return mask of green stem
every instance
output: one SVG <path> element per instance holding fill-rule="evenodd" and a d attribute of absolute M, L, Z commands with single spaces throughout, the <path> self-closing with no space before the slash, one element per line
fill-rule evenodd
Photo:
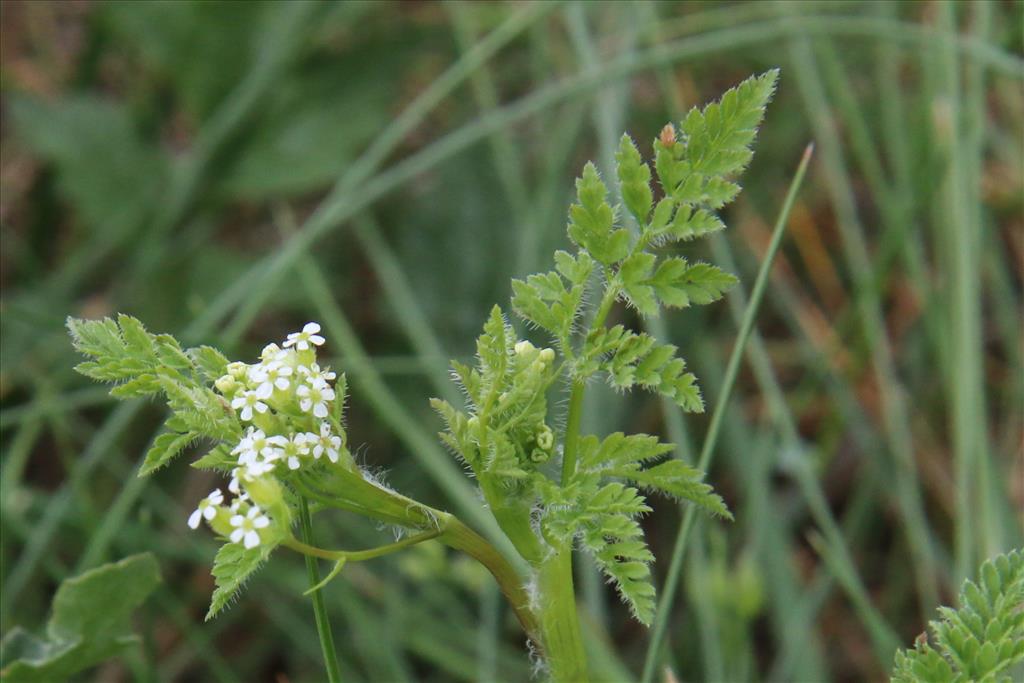
<path fill-rule="evenodd" d="M 556 683 L 579 683 L 587 680 L 586 661 L 576 606 L 573 578 L 571 546 L 566 546 L 547 558 L 538 569 L 538 589 L 541 601 L 538 607 L 546 652 L 546 661 L 550 668 L 550 679 Z"/>
<path fill-rule="evenodd" d="M 316 591 L 312 595 L 316 626 L 322 650 L 329 683 L 340 683 L 342 679 L 338 662 L 329 620 L 323 595 L 321 591 Z M 300 530 L 305 543 L 312 543 L 312 524 L 307 501 L 304 497 L 300 497 L 299 515 L 300 519 Z M 316 587 L 320 582 L 320 574 L 316 558 L 307 554 L 305 558 L 310 587 Z"/>
<path fill-rule="evenodd" d="M 524 588 L 522 577 L 496 548 L 454 516 L 450 516 L 448 524 L 438 539 L 452 548 L 465 552 L 485 566 L 495 579 L 512 608 L 523 629 L 535 646 L 548 650 L 540 625 L 530 606 L 529 596 Z"/>
<path fill-rule="evenodd" d="M 564 437 L 563 454 L 562 485 L 568 484 L 576 468 L 577 447 L 582 416 L 583 400 L 585 389 L 585 382 L 577 380 L 573 383 L 570 395 L 566 428 Z M 608 284 L 597 311 L 590 325 L 588 332 L 603 325 L 620 291 L 617 279 L 612 279 Z"/>
<path fill-rule="evenodd" d="M 397 542 L 362 551 L 328 550 L 317 547 L 292 538 L 284 540 L 281 544 L 309 557 L 325 559 L 335 561 L 342 560 L 352 562 L 369 560 L 389 554 L 418 543 L 435 538 L 441 535 L 441 531 L 435 529 L 408 537 Z"/>

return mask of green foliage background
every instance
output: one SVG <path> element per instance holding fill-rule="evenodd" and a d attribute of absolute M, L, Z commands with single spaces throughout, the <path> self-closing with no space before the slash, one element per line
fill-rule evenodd
<path fill-rule="evenodd" d="M 214 483 L 207 474 L 175 464 L 144 480 L 135 476 L 163 418 L 158 405 L 115 403 L 80 376 L 63 325 L 66 316 L 98 317 L 124 311 L 193 345 L 209 342 L 243 359 L 312 318 L 324 324 L 332 365 L 350 374 L 349 443 L 395 487 L 474 522 L 472 488 L 434 436 L 441 426 L 425 397 L 459 398 L 448 380 L 447 359 L 468 360 L 486 312 L 510 296 L 509 279 L 548 269 L 551 251 L 564 247 L 574 180 L 589 158 L 610 179 L 621 132 L 629 132 L 647 154 L 659 129 L 753 73 L 781 67 L 781 81 L 725 232 L 680 250 L 741 276 L 723 302 L 648 320 L 645 331 L 681 349 L 712 407 L 744 302 L 791 174 L 808 141 L 817 151 L 773 275 L 709 477 L 737 521 L 699 520 L 682 570 L 684 586 L 669 629 L 669 662 L 682 680 L 879 680 L 890 668 L 896 646 L 908 646 L 986 557 L 1022 545 L 1024 496 L 1022 332 L 1024 97 L 1020 2 L 806 2 L 461 4 L 154 2 L 4 2 L 0 187 L 0 388 L 3 634 L 20 625 L 41 634 L 59 581 L 105 562 L 151 549 L 165 579 L 136 617 L 143 645 L 85 680 L 320 681 L 322 668 L 301 558 L 278 556 L 250 582 L 242 600 L 205 625 L 214 541 L 184 525 L 187 514 Z M 465 559 L 429 545 L 347 570 L 326 592 L 346 680 L 526 680 L 529 665 L 511 616 L 488 577 Z M 595 678 L 627 681 L 641 670 L 648 636 L 594 569 L 582 562 L 577 577 Z M 660 433 L 693 459 L 709 420 L 639 391 L 622 398 L 596 385 L 588 394 L 584 431 Z M 655 583 L 665 578 L 679 507 L 659 499 L 643 523 L 656 558 Z M 340 516 L 320 539 L 323 546 L 369 547 L 386 534 Z M 641 320 L 621 311 L 616 322 L 640 330 Z"/>

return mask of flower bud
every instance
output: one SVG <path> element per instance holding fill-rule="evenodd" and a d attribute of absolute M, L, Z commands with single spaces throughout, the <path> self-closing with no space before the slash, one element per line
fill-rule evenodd
<path fill-rule="evenodd" d="M 539 448 L 536 448 L 531 451 L 530 456 L 531 461 L 535 463 L 540 464 L 546 462 L 550 457 L 550 453 L 546 451 Z"/>
<path fill-rule="evenodd" d="M 215 387 L 222 395 L 227 396 L 233 395 L 238 387 L 238 383 L 234 377 L 230 375 L 225 375 L 215 380 Z"/>
<path fill-rule="evenodd" d="M 248 367 L 245 363 L 236 361 L 231 363 L 227 367 L 227 371 L 228 375 L 239 381 L 243 380 L 247 377 Z"/>
<path fill-rule="evenodd" d="M 555 354 L 554 350 L 550 348 L 545 348 L 540 351 L 538 358 L 545 363 L 549 363 L 554 360 Z"/>
<path fill-rule="evenodd" d="M 549 426 L 545 424 L 538 431 L 536 437 L 536 442 L 538 447 L 546 451 L 550 451 L 554 443 L 554 436 L 553 432 Z"/>
<path fill-rule="evenodd" d="M 676 141 L 676 132 L 672 123 L 667 123 L 660 132 L 659 140 L 664 147 L 671 148 Z"/>
<path fill-rule="evenodd" d="M 522 355 L 527 353 L 535 348 L 531 342 L 524 340 L 515 343 L 514 350 L 517 355 Z"/>
<path fill-rule="evenodd" d="M 280 354 L 281 350 L 279 346 L 276 343 L 272 343 L 265 346 L 262 350 L 260 355 L 261 361 L 269 361 L 275 359 Z"/>

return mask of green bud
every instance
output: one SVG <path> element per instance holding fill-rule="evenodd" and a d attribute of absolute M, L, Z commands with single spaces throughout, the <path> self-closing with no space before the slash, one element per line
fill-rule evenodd
<path fill-rule="evenodd" d="M 549 426 L 545 424 L 538 431 L 536 435 L 536 442 L 538 447 L 546 451 L 550 451 L 554 443 L 554 436 L 553 432 Z"/>
<path fill-rule="evenodd" d="M 230 396 L 234 394 L 238 386 L 237 380 L 232 375 L 225 375 L 215 380 L 215 387 L 223 396 Z"/>
<path fill-rule="evenodd" d="M 550 457 L 550 453 L 546 451 L 539 448 L 534 448 L 530 454 L 530 459 L 532 462 L 540 464 L 546 462 Z"/>
<path fill-rule="evenodd" d="M 549 363 L 553 361 L 555 357 L 555 353 L 553 349 L 549 348 L 545 348 L 540 351 L 538 358 L 545 363 Z"/>
<path fill-rule="evenodd" d="M 244 380 L 247 374 L 247 364 L 236 361 L 231 363 L 227 367 L 227 371 L 228 375 L 239 381 Z"/>

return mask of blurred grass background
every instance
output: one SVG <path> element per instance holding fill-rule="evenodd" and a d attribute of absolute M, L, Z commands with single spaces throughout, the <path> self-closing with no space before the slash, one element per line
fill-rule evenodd
<path fill-rule="evenodd" d="M 724 234 L 683 251 L 728 267 L 744 280 L 723 303 L 646 322 L 651 332 L 680 346 L 713 405 L 745 301 L 790 178 L 807 142 L 816 142 L 816 156 L 789 225 L 726 420 L 710 478 L 736 512 L 736 524 L 697 522 L 668 631 L 668 660 L 678 680 L 882 680 L 896 645 L 908 645 L 983 558 L 1022 544 L 1024 499 L 1022 284 L 1024 273 L 1024 70 L 1021 2 L 454 3 L 4 2 L 2 8 L 0 427 L 2 431 L 2 628 L 40 626 L 59 579 L 132 552 L 155 550 L 167 581 L 138 618 L 143 649 L 86 677 L 116 681 L 318 681 L 324 676 L 300 557 L 280 552 L 225 615 L 203 625 L 214 540 L 185 526 L 188 511 L 217 482 L 181 462 L 144 481 L 134 473 L 160 421 L 160 405 L 116 403 L 76 374 L 63 319 L 126 312 L 189 343 L 214 343 L 242 360 L 312 318 L 324 323 L 332 365 L 350 374 L 350 442 L 395 488 L 479 523 L 481 512 L 470 482 L 437 443 L 427 395 L 452 395 L 446 360 L 467 357 L 490 304 L 508 300 L 510 278 L 548 267 L 551 251 L 563 245 L 573 180 L 587 158 L 610 170 L 614 143 L 624 130 L 646 145 L 664 124 L 755 72 L 781 66 L 782 79 Z M 350 567 L 326 592 L 346 680 L 526 681 L 530 665 L 510 613 L 481 569 L 430 544 L 404 554 Z M 640 675 L 648 639 L 596 573 L 581 561 L 577 577 L 595 679 L 624 682 Z M 679 414 L 647 396 L 592 391 L 585 429 L 660 432 L 690 458 L 698 451 L 709 416 Z M 322 546 L 358 547 L 378 542 L 383 532 L 344 516 L 317 520 Z M 676 506 L 661 500 L 645 523 L 663 581 L 680 516 Z"/>

